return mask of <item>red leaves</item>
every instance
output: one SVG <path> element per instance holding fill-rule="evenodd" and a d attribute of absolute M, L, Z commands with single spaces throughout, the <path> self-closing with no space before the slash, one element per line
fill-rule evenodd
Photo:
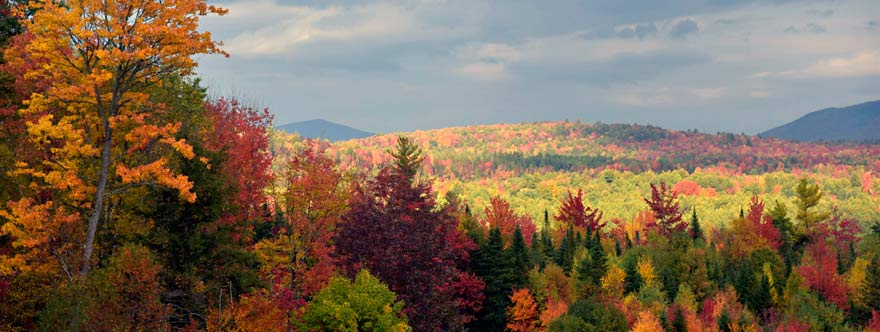
<path fill-rule="evenodd" d="M 412 184 L 406 175 L 384 167 L 375 178 L 362 187 L 356 188 L 336 239 L 337 252 L 341 264 L 352 271 L 361 264 L 368 268 L 406 303 L 406 312 L 415 331 L 439 331 L 453 329 L 472 319 L 472 312 L 478 307 L 481 284 L 476 277 L 462 272 L 461 268 L 467 264 L 469 250 L 474 249 L 474 244 L 456 230 L 457 222 L 444 210 L 435 210 L 430 186 L 419 183 Z"/>
<path fill-rule="evenodd" d="M 838 258 L 836 253 L 830 249 L 824 240 L 815 240 L 806 247 L 807 254 L 802 264 L 798 269 L 798 273 L 804 278 L 807 285 L 813 290 L 819 293 L 827 300 L 840 308 L 845 310 L 849 308 L 849 303 L 847 295 L 847 288 L 844 278 L 836 273 L 838 266 Z"/>
<path fill-rule="evenodd" d="M 564 224 L 573 225 L 575 229 L 579 230 L 588 228 L 590 232 L 595 232 L 602 229 L 607 223 L 601 222 L 602 214 L 598 209 L 594 209 L 585 205 L 583 201 L 583 192 L 579 189 L 577 195 L 573 196 L 571 192 L 568 192 L 568 197 L 563 202 L 559 209 L 558 213 L 554 218 Z M 567 230 L 567 227 L 562 228 Z"/>
<path fill-rule="evenodd" d="M 527 288 L 523 288 L 514 291 L 510 296 L 511 306 L 507 308 L 508 322 L 506 327 L 509 331 L 516 332 L 532 332 L 538 330 L 538 307 L 534 299 Z"/>
<path fill-rule="evenodd" d="M 772 222 L 772 217 L 763 213 L 765 204 L 757 196 L 753 196 L 752 200 L 751 200 L 747 219 L 752 223 L 753 228 L 757 233 L 760 236 L 765 239 L 769 246 L 774 249 L 778 249 L 781 244 L 781 239 L 779 231 L 774 226 Z"/>
<path fill-rule="evenodd" d="M 664 182 L 661 182 L 659 188 L 655 184 L 651 184 L 652 193 L 650 199 L 646 198 L 644 200 L 648 205 L 654 214 L 661 234 L 669 238 L 673 233 L 683 231 L 687 228 L 687 223 L 682 221 L 682 217 L 683 213 L 679 206 L 676 193 L 668 188 Z"/>
<path fill-rule="evenodd" d="M 258 110 L 243 105 L 235 99 L 228 99 L 222 98 L 205 105 L 210 118 L 213 122 L 213 131 L 208 141 L 209 148 L 215 151 L 221 151 L 225 153 L 228 159 L 221 165 L 222 171 L 228 178 L 237 194 L 233 203 L 236 208 L 236 212 L 226 217 L 234 222 L 253 221 L 259 216 L 261 205 L 266 202 L 264 190 L 271 181 L 272 177 L 269 168 L 272 161 L 272 155 L 267 151 L 268 143 L 268 135 L 267 130 L 271 123 L 273 118 L 268 109 Z"/>
<path fill-rule="evenodd" d="M 503 238 L 508 245 L 512 238 L 516 228 L 519 227 L 523 235 L 527 245 L 531 245 L 531 240 L 532 234 L 536 231 L 536 227 L 530 217 L 526 215 L 517 215 L 513 210 L 508 202 L 497 196 L 490 199 L 490 204 L 485 210 L 485 221 L 488 226 L 492 228 L 496 228 L 500 229 Z"/>

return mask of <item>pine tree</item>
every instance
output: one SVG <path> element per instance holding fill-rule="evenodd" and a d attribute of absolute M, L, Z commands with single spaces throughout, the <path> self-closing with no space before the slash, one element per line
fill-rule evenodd
<path fill-rule="evenodd" d="M 513 291 L 516 280 L 513 265 L 513 257 L 509 252 L 503 248 L 504 244 L 500 230 L 492 227 L 489 231 L 489 236 L 487 242 L 479 247 L 472 260 L 473 272 L 484 280 L 486 284 L 484 290 L 485 300 L 476 320 L 472 322 L 470 330 L 487 331 L 501 331 L 505 328 L 506 316 L 506 310 L 510 303 L 509 294 Z"/>
<path fill-rule="evenodd" d="M 523 235 L 519 227 L 517 227 L 514 232 L 513 238 L 510 246 L 507 250 L 507 254 L 510 256 L 510 260 L 512 264 L 512 271 L 514 283 L 514 288 L 520 288 L 526 286 L 528 281 L 527 274 L 531 264 L 530 263 L 529 255 Z"/>
<path fill-rule="evenodd" d="M 593 237 L 592 244 L 589 251 L 591 260 L 591 275 L 593 284 L 598 286 L 602 277 L 607 273 L 607 256 L 601 244 L 599 232 L 597 231 Z"/>
<path fill-rule="evenodd" d="M 870 263 L 867 268 L 865 278 L 863 282 L 862 293 L 864 302 L 869 308 L 880 311 L 880 257 L 875 257 Z"/>
<path fill-rule="evenodd" d="M 807 178 L 802 178 L 796 187 L 797 201 L 796 219 L 800 222 L 800 226 L 807 230 L 811 229 L 814 224 L 820 221 L 824 220 L 830 216 L 830 211 L 815 211 L 815 208 L 819 203 L 823 195 L 818 185 L 814 184 L 809 184 Z"/>
<path fill-rule="evenodd" d="M 671 331 L 676 332 L 687 332 L 686 323 L 683 313 L 680 307 L 676 307 L 674 317 L 671 323 Z"/>
<path fill-rule="evenodd" d="M 691 228 L 690 233 L 694 241 L 702 240 L 704 237 L 703 231 L 699 222 L 695 208 L 693 208 L 692 212 L 691 225 L 690 223 Z"/>
<path fill-rule="evenodd" d="M 389 152 L 393 158 L 393 163 L 395 168 L 407 176 L 408 178 L 413 179 L 420 168 L 424 157 L 421 147 L 415 144 L 410 138 L 403 136 L 399 136 L 395 150 Z"/>
<path fill-rule="evenodd" d="M 570 226 L 567 232 L 560 245 L 558 252 L 556 254 L 556 261 L 558 265 L 562 267 L 566 274 L 570 273 L 573 265 L 576 242 L 575 233 L 572 227 Z"/>

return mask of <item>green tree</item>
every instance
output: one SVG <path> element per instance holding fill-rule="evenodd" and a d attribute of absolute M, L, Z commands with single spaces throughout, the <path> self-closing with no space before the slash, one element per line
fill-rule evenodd
<path fill-rule="evenodd" d="M 870 263 L 867 268 L 865 278 L 863 282 L 862 293 L 865 304 L 870 308 L 880 312 L 880 257 L 875 257 Z"/>
<path fill-rule="evenodd" d="M 333 277 L 327 286 L 318 293 L 306 307 L 300 326 L 300 331 L 322 332 L 326 331 L 369 332 L 375 331 L 400 332 L 411 331 L 405 315 L 401 313 L 404 305 L 389 288 L 378 279 L 374 277 L 366 270 L 361 270 L 357 274 L 353 282 L 343 277 Z"/>
<path fill-rule="evenodd" d="M 393 163 L 395 168 L 412 179 L 418 172 L 424 159 L 423 151 L 419 146 L 414 143 L 412 139 L 404 136 L 399 136 L 397 142 L 395 149 L 390 152 L 394 160 Z"/>
<path fill-rule="evenodd" d="M 696 212 L 696 208 L 693 208 L 690 226 L 690 234 L 695 242 L 700 240 L 704 240 L 704 235 Z"/>
<path fill-rule="evenodd" d="M 509 249 L 505 250 L 500 230 L 492 227 L 489 231 L 488 241 L 479 247 L 473 256 L 471 261 L 473 272 L 484 280 L 486 284 L 484 290 L 485 297 L 483 303 L 482 310 L 478 313 L 477 318 L 471 325 L 471 329 L 481 331 L 502 331 L 505 327 L 507 315 L 505 310 L 511 305 L 509 296 L 518 282 L 517 272 L 514 268 L 513 259 Z"/>
<path fill-rule="evenodd" d="M 797 205 L 796 218 L 801 224 L 805 231 L 810 229 L 818 222 L 827 219 L 830 215 L 830 211 L 818 211 L 815 209 L 819 203 L 823 195 L 818 185 L 814 184 L 810 184 L 806 178 L 801 178 L 796 188 Z"/>

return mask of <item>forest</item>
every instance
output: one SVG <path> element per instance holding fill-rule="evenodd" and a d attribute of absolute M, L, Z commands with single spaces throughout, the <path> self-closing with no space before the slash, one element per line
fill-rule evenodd
<path fill-rule="evenodd" d="M 880 331 L 880 145 L 845 143 L 799 143 L 739 134 L 673 131 L 647 125 L 553 122 L 473 126 L 383 135 L 331 144 L 273 130 L 273 114 L 233 97 L 213 97 L 196 74 L 198 56 L 230 56 L 209 32 L 199 30 L 199 18 L 228 12 L 201 0 L 133 1 L 76 0 L 52 2 L 0 0 L 0 307 L 0 331 L 426 331 L 779 331 Z"/>

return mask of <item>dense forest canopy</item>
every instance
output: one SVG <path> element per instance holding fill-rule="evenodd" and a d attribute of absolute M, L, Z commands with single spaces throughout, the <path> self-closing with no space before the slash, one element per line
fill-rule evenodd
<path fill-rule="evenodd" d="M 650 126 L 560 122 L 462 127 L 336 142 L 305 140 L 272 130 L 272 113 L 231 98 L 211 98 L 194 73 L 197 55 L 228 55 L 208 32 L 199 30 L 199 18 L 227 12 L 202 0 L 138 1 L 79 0 L 52 2 L 0 0 L 0 203 L 0 331 L 604 331 L 880 331 L 880 145 L 798 143 L 740 135 L 670 131 Z"/>

